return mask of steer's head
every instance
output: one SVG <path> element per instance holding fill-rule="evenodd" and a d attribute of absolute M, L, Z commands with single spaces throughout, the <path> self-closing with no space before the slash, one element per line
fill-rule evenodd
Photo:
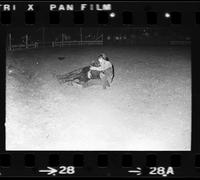
<path fill-rule="evenodd" d="M 99 67 L 100 66 L 100 62 L 97 60 L 93 60 L 90 65 L 92 66 Z"/>

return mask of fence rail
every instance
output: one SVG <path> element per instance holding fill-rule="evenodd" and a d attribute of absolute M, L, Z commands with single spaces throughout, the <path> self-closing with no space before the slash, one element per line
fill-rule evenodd
<path fill-rule="evenodd" d="M 14 44 L 13 46 L 13 44 L 7 49 L 12 51 L 15 50 L 32 49 L 33 49 L 45 47 L 50 47 L 54 48 L 57 47 L 74 46 L 91 45 L 103 45 L 103 40 L 96 40 L 94 41 L 60 41 L 46 42 L 44 43 L 40 42 L 36 42 L 28 44 Z"/>
<path fill-rule="evenodd" d="M 78 45 L 103 45 L 103 41 L 101 40 L 97 40 L 99 41 L 72 41 L 58 42 L 52 42 L 52 47 L 61 47 L 65 46 Z"/>
<path fill-rule="evenodd" d="M 191 41 L 169 41 L 169 45 L 184 45 L 182 46 L 186 45 L 190 45 L 191 43 Z"/>

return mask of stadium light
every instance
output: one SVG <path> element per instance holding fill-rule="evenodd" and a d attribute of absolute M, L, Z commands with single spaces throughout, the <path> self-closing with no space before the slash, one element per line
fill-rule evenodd
<path fill-rule="evenodd" d="M 111 37 L 109 36 L 107 36 L 107 40 L 111 40 Z"/>
<path fill-rule="evenodd" d="M 166 18 L 170 18 L 171 17 L 170 13 L 166 12 L 165 15 Z"/>
<path fill-rule="evenodd" d="M 110 17 L 113 18 L 117 15 L 113 12 L 111 14 L 110 12 Z"/>

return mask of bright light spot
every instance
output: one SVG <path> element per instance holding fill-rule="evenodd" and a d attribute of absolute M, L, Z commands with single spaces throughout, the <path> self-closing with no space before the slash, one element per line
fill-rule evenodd
<path fill-rule="evenodd" d="M 165 15 L 166 18 L 170 18 L 171 17 L 170 13 L 166 12 Z"/>
<path fill-rule="evenodd" d="M 10 75 L 13 71 L 14 70 L 12 70 L 7 71 L 9 72 Z"/>
<path fill-rule="evenodd" d="M 117 15 L 113 12 L 111 14 L 110 12 L 110 17 L 113 18 Z"/>
<path fill-rule="evenodd" d="M 109 36 L 108 35 L 107 40 L 111 40 L 111 37 Z"/>

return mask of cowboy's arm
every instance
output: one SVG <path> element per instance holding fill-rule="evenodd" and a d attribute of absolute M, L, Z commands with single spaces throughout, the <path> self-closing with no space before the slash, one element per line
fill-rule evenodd
<path fill-rule="evenodd" d="M 90 70 L 92 70 L 103 71 L 104 69 L 102 66 L 98 67 L 90 66 Z"/>
<path fill-rule="evenodd" d="M 100 65 L 102 66 L 98 67 L 91 66 L 90 69 L 91 70 L 103 71 L 113 66 L 112 65 L 111 63 L 105 63 L 103 64 Z"/>

